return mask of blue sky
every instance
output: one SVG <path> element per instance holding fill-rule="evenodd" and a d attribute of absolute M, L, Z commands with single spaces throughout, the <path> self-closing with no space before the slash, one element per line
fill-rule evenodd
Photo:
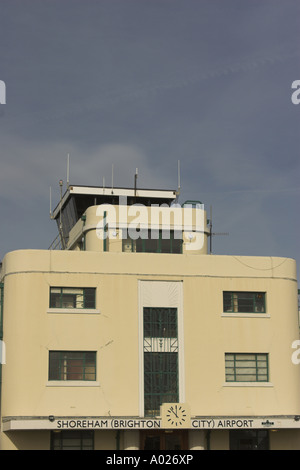
<path fill-rule="evenodd" d="M 300 4 L 298 0 L 28 0 L 0 0 L 0 79 L 6 83 L 6 105 L 0 105 L 0 260 L 7 251 L 26 248 L 47 248 L 56 236 L 56 225 L 49 217 L 49 187 L 52 186 L 53 205 L 59 200 L 59 179 L 66 180 L 66 154 L 70 154 L 70 181 L 74 184 L 102 185 L 104 177 L 107 185 L 111 184 L 111 168 L 114 164 L 114 186 L 133 186 L 135 167 L 139 169 L 138 186 L 177 189 L 177 161 L 181 166 L 181 202 L 192 199 L 202 201 L 208 211 L 212 205 L 214 232 L 228 232 L 229 236 L 214 236 L 213 253 L 222 254 L 293 257 L 299 262 L 299 194 L 300 106 L 291 103 L 292 82 L 300 79 Z"/>

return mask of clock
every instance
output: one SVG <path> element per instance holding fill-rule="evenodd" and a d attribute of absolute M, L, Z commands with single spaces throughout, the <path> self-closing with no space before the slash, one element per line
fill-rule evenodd
<path fill-rule="evenodd" d="M 163 404 L 162 412 L 163 422 L 163 426 L 167 428 L 180 428 L 189 427 L 189 418 L 190 420 L 189 412 L 185 404 L 179 403 L 170 403 L 168 404 Z"/>
<path fill-rule="evenodd" d="M 184 424 L 186 420 L 187 416 L 185 409 L 179 404 L 175 404 L 170 406 L 168 410 L 167 409 L 166 417 L 169 423 L 176 426 Z"/>

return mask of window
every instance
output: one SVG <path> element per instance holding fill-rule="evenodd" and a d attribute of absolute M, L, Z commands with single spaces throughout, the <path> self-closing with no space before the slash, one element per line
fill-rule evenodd
<path fill-rule="evenodd" d="M 252 313 L 266 313 L 265 302 L 265 293 L 261 292 L 223 292 L 223 308 L 224 312 L 229 312 Z"/>
<path fill-rule="evenodd" d="M 141 230 L 139 234 L 136 234 L 137 238 L 130 237 L 127 231 L 123 234 L 123 252 L 165 253 L 169 253 L 178 254 L 182 253 L 182 232 L 178 231 L 148 230 Z"/>
<path fill-rule="evenodd" d="M 158 308 L 144 307 L 144 338 L 177 338 L 177 308 Z"/>
<path fill-rule="evenodd" d="M 152 308 L 144 307 L 144 316 L 144 400 L 145 416 L 155 416 L 159 415 L 161 403 L 173 403 L 179 401 L 178 368 L 178 344 L 177 321 L 177 308 Z"/>
<path fill-rule="evenodd" d="M 268 430 L 230 430 L 230 450 L 269 450 L 269 434 Z"/>
<path fill-rule="evenodd" d="M 61 287 L 50 287 L 50 308 L 81 309 L 95 309 L 95 300 L 96 288 L 83 288 Z"/>
<path fill-rule="evenodd" d="M 85 430 L 86 431 L 76 430 L 65 430 L 58 432 L 51 432 L 51 450 L 94 450 L 94 432 Z"/>
<path fill-rule="evenodd" d="M 96 381 L 96 352 L 58 351 L 49 351 L 49 380 L 66 381 L 72 380 L 89 381 Z"/>
<path fill-rule="evenodd" d="M 225 353 L 225 360 L 226 382 L 269 382 L 268 358 L 268 354 L 261 353 L 259 354 L 237 353 Z"/>

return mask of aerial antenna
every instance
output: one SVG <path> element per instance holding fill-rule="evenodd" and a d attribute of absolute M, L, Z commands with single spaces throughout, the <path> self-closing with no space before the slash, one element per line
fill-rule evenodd
<path fill-rule="evenodd" d="M 178 160 L 177 172 L 178 180 L 178 187 L 176 195 L 177 199 L 178 200 L 180 193 L 181 186 L 180 175 L 180 160 Z"/>
<path fill-rule="evenodd" d="M 114 166 L 112 163 L 112 189 L 111 193 L 113 194 L 114 182 Z"/>
<path fill-rule="evenodd" d="M 134 181 L 134 195 L 136 198 L 137 185 L 138 169 L 137 167 L 136 169 Z"/>
<path fill-rule="evenodd" d="M 212 230 L 212 206 L 210 206 L 210 211 L 209 228 L 210 246 L 210 254 L 212 254 L 212 237 L 217 235 L 221 235 L 225 236 L 230 234 L 227 232 L 220 233 L 214 232 Z"/>
<path fill-rule="evenodd" d="M 176 196 L 176 205 L 178 202 L 178 198 L 179 200 L 181 182 L 180 181 L 180 160 L 178 160 L 177 169 L 177 176 L 178 182 L 177 191 L 175 192 Z"/>
<path fill-rule="evenodd" d="M 52 189 L 50 185 L 50 219 L 53 219 L 52 210 Z"/>
<path fill-rule="evenodd" d="M 59 222 L 59 231 L 61 242 L 63 249 L 65 249 L 65 242 L 63 233 L 62 216 L 62 194 L 63 184 L 63 180 L 61 180 L 59 181 L 60 191 L 60 205 Z"/>
<path fill-rule="evenodd" d="M 69 179 L 70 173 L 70 155 L 68 152 L 67 159 L 67 188 L 69 188 L 70 178 Z"/>

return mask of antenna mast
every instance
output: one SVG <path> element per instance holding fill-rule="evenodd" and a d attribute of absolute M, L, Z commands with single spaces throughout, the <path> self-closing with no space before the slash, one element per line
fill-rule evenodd
<path fill-rule="evenodd" d="M 229 232 L 225 232 L 221 233 L 215 232 L 212 231 L 212 206 L 210 206 L 210 211 L 209 228 L 210 246 L 210 254 L 212 254 L 212 237 L 218 235 L 224 236 L 228 236 L 229 234 Z"/>
<path fill-rule="evenodd" d="M 70 173 L 70 155 L 68 152 L 67 159 L 67 188 L 69 188 L 69 183 L 70 183 L 69 179 Z"/>
<path fill-rule="evenodd" d="M 178 200 L 180 193 L 181 186 L 180 177 L 180 160 L 178 160 L 177 172 L 178 182 L 178 186 L 176 194 L 176 199 L 178 202 Z"/>
<path fill-rule="evenodd" d="M 137 185 L 138 169 L 137 167 L 136 169 L 134 181 L 134 195 L 136 198 Z"/>
<path fill-rule="evenodd" d="M 50 185 L 50 219 L 51 219 L 53 218 L 52 213 L 52 189 Z"/>

